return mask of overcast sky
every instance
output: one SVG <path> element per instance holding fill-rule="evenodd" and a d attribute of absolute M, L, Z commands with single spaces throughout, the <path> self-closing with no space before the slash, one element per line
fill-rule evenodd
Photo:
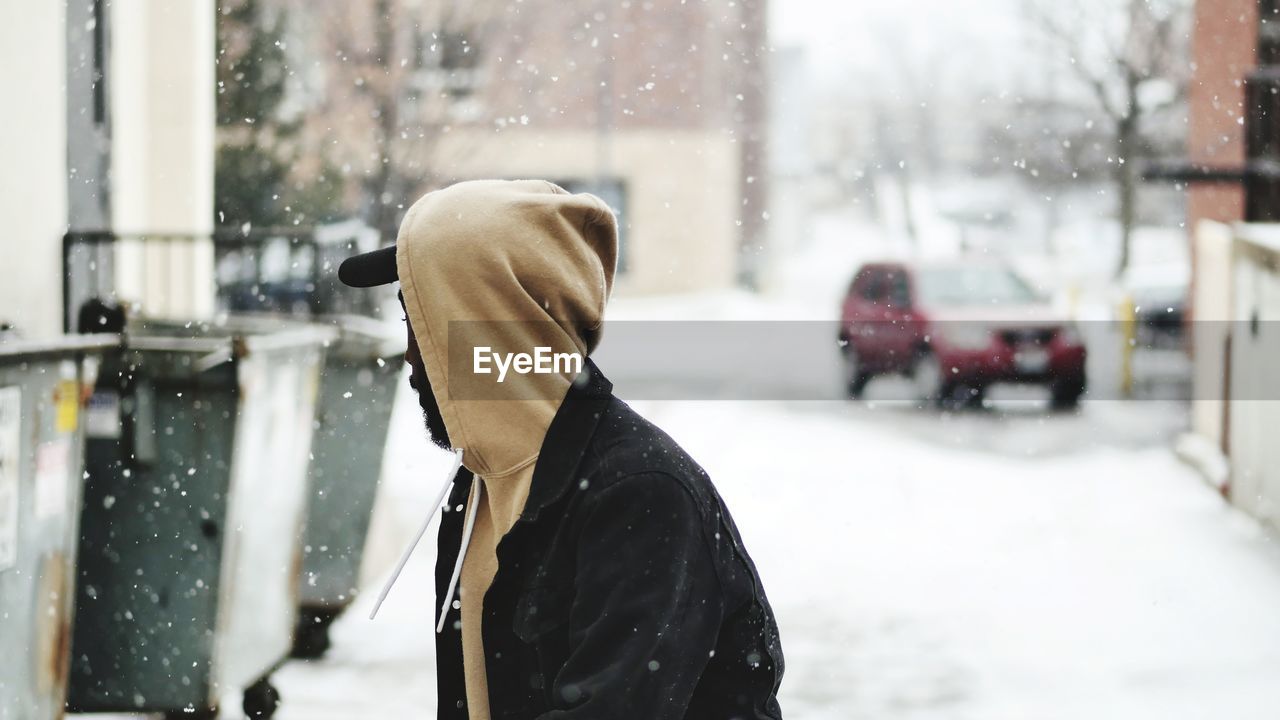
<path fill-rule="evenodd" d="M 851 72 L 874 72 L 878 67 L 894 62 L 893 55 L 922 59 L 930 55 L 940 59 L 952 68 L 963 67 L 966 73 L 1000 85 L 1017 69 L 1011 67 L 1026 44 L 1020 29 L 1023 17 L 1017 0 L 916 0 L 910 4 L 891 0 L 775 0 L 770 5 L 771 40 L 774 46 L 803 45 L 808 51 L 811 69 L 819 83 L 837 80 Z"/>

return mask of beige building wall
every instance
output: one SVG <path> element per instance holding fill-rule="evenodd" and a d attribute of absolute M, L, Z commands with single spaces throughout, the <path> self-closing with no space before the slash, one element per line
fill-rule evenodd
<path fill-rule="evenodd" d="M 617 276 L 615 294 L 655 294 L 728 287 L 733 284 L 738 237 L 740 150 L 724 133 L 696 130 L 638 129 L 612 132 L 607 138 L 608 178 L 619 180 L 625 185 L 624 249 L 627 269 Z M 508 129 L 498 133 L 490 131 L 454 131 L 437 145 L 439 173 L 458 180 L 473 178 L 535 178 L 590 181 L 600 175 L 598 145 L 602 139 L 594 132 L 571 130 L 543 131 Z"/>
<path fill-rule="evenodd" d="M 47 338 L 61 332 L 61 240 L 67 220 L 65 8 L 62 2 L 29 2 L 22 0 L 0 0 L 0 97 L 7 101 L 0 141 L 0 222 L 4 223 L 0 238 L 0 322 L 12 323 L 26 338 Z"/>
<path fill-rule="evenodd" d="M 112 210 L 116 229 L 121 235 L 208 234 L 213 224 L 215 92 L 215 12 L 213 0 L 185 0 L 175 3 L 133 0 L 111 4 L 113 145 Z M 205 317 L 213 313 L 214 301 L 212 245 L 208 242 L 153 242 L 123 244 L 117 257 L 117 291 L 121 300 L 139 303 L 146 314 L 162 317 Z"/>

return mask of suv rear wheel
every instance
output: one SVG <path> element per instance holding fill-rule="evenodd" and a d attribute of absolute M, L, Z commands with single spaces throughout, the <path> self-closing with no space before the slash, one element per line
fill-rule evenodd
<path fill-rule="evenodd" d="M 846 341 L 842 349 L 843 378 L 846 392 L 849 398 L 854 399 L 860 398 L 870 377 L 851 342 Z"/>
<path fill-rule="evenodd" d="M 1051 384 L 1051 406 L 1053 410 L 1070 411 L 1078 408 L 1080 399 L 1085 389 L 1085 381 L 1081 380 L 1057 380 Z"/>

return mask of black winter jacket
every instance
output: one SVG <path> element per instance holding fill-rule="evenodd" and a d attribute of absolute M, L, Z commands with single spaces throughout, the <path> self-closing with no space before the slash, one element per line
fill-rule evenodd
<path fill-rule="evenodd" d="M 499 568 L 483 601 L 483 634 L 492 720 L 723 720 L 781 718 L 776 696 L 784 666 L 776 624 L 755 567 L 724 504 L 707 475 L 671 438 L 612 395 L 612 385 L 588 359 L 582 376 L 570 389 L 544 439 L 523 514 L 497 548 Z M 443 631 L 437 635 L 438 719 L 467 719 L 458 610 L 451 602 Z M 458 475 L 440 529 L 435 579 L 438 608 L 457 557 L 465 514 L 456 510 L 466 501 L 473 478 L 464 468 Z"/>

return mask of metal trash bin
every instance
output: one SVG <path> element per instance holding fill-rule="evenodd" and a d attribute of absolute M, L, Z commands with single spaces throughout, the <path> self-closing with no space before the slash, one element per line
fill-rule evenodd
<path fill-rule="evenodd" d="M 339 330 L 339 339 L 329 345 L 321 382 L 309 476 L 310 499 L 304 538 L 303 571 L 299 591 L 301 607 L 293 651 L 294 658 L 317 658 L 329 648 L 328 626 L 356 597 L 363 552 L 372 514 L 406 341 L 405 334 L 382 322 L 359 316 L 336 316 L 322 319 L 331 323 Z"/>
<path fill-rule="evenodd" d="M 68 709 L 83 712 L 113 711 L 162 712 L 178 717 L 213 717 L 227 692 L 243 688 L 246 714 L 269 718 L 280 701 L 268 677 L 288 655 L 297 618 L 301 533 L 307 496 L 306 469 L 324 344 L 336 336 L 331 327 L 238 319 L 220 325 L 140 324 L 126 329 L 121 353 L 104 359 L 89 411 L 99 419 L 87 429 L 86 466 Z"/>
<path fill-rule="evenodd" d="M 86 380 L 85 360 L 120 342 L 117 336 L 72 336 L 44 343 L 15 341 L 0 343 L 0 718 L 43 720 L 62 717 L 67 686 L 67 645 L 71 620 L 76 544 L 82 476 L 82 441 L 81 399 Z"/>

